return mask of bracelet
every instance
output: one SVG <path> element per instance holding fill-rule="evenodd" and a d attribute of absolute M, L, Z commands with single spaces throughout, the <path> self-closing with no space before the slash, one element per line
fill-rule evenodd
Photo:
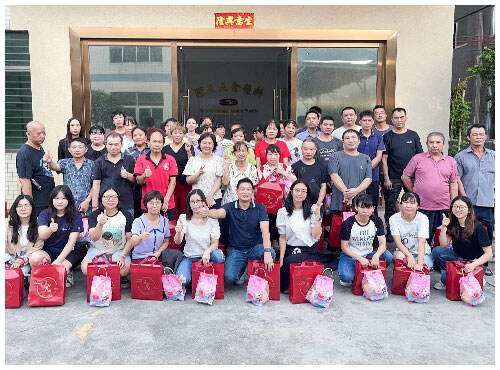
<path fill-rule="evenodd" d="M 312 215 L 311 217 L 312 221 L 320 221 L 321 219 L 321 217 L 316 218 Z"/>

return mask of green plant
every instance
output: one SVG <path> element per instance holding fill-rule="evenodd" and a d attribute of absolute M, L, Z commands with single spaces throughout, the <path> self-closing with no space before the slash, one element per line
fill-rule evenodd
<path fill-rule="evenodd" d="M 495 102 L 495 50 L 484 46 L 482 53 L 478 58 L 478 64 L 472 67 L 468 68 L 468 71 L 471 72 L 472 76 L 478 76 L 481 82 L 481 86 L 487 88 L 487 93 L 485 96 L 485 101 L 490 102 L 488 110 L 486 113 L 490 113 L 492 122 L 494 122 Z"/>
<path fill-rule="evenodd" d="M 96 124 L 101 125 L 107 129 L 114 129 L 111 116 L 112 112 L 116 110 L 123 110 L 123 108 L 119 101 L 111 94 L 105 92 L 101 90 L 91 90 L 91 104 L 92 124 Z"/>
<path fill-rule="evenodd" d="M 450 124 L 449 128 L 450 136 L 450 143 L 448 151 L 449 155 L 453 156 L 463 149 L 464 145 L 468 141 L 465 141 L 466 130 L 469 123 L 469 119 L 471 112 L 469 102 L 465 100 L 465 94 L 470 76 L 458 82 L 457 86 L 451 91 L 450 112 Z"/>

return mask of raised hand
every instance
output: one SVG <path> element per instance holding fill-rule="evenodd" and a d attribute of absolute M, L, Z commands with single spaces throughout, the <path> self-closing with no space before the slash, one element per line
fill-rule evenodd
<path fill-rule="evenodd" d="M 99 219 L 98 223 L 102 226 L 104 226 L 108 220 L 106 209 L 105 209 L 103 213 Z"/>
<path fill-rule="evenodd" d="M 124 167 L 122 165 L 121 169 L 120 174 L 122 178 L 127 179 L 128 175 L 128 173 Z"/>
<path fill-rule="evenodd" d="M 54 221 L 54 218 L 51 218 L 51 223 L 49 224 L 49 228 L 52 233 L 53 233 L 57 232 L 58 228 L 58 224 Z"/>
<path fill-rule="evenodd" d="M 202 165 L 199 170 L 198 172 L 200 176 L 204 174 L 205 173 L 204 169 L 204 165 Z"/>
<path fill-rule="evenodd" d="M 181 220 L 179 219 L 176 224 L 175 229 L 176 233 L 178 233 L 182 232 L 183 228 L 183 224 Z"/>
<path fill-rule="evenodd" d="M 225 165 L 230 165 L 231 161 L 231 159 L 228 153 L 225 153 L 224 156 L 224 161 Z"/>
<path fill-rule="evenodd" d="M 145 169 L 144 174 L 144 176 L 147 178 L 151 177 L 152 173 L 152 172 L 149 166 Z"/>
<path fill-rule="evenodd" d="M 192 146 L 191 141 L 189 138 L 184 145 L 185 146 L 185 150 L 188 152 L 190 152 Z"/>
<path fill-rule="evenodd" d="M 204 218 L 207 217 L 208 217 L 209 212 L 209 208 L 208 208 L 207 204 L 203 204 L 202 208 L 200 210 L 200 216 Z"/>
<path fill-rule="evenodd" d="M 42 161 L 45 163 L 51 163 L 52 161 L 52 157 L 49 149 L 43 156 Z"/>
<path fill-rule="evenodd" d="M 448 227 L 450 223 L 450 219 L 443 213 L 442 226 L 447 227 Z"/>
<path fill-rule="evenodd" d="M 320 217 L 320 209 L 317 204 L 313 204 L 311 207 L 311 211 L 316 217 Z"/>
<path fill-rule="evenodd" d="M 147 225 L 144 230 L 140 235 L 140 237 L 143 241 L 149 239 L 150 235 L 149 231 L 148 233 Z"/>

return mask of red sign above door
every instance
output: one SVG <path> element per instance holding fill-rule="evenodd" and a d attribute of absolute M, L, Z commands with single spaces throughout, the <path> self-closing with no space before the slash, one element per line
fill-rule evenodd
<path fill-rule="evenodd" d="M 253 29 L 255 20 L 254 13 L 214 13 L 215 17 L 215 29 Z"/>

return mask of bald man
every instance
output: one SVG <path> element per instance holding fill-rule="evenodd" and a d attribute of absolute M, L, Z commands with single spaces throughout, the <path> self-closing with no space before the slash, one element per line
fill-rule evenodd
<path fill-rule="evenodd" d="M 27 141 L 19 150 L 16 157 L 16 164 L 17 172 L 21 185 L 21 190 L 23 194 L 30 195 L 34 200 L 36 209 L 34 210 L 37 216 L 44 209 L 48 207 L 49 197 L 50 193 L 55 186 L 53 175 L 47 164 L 43 162 L 43 157 L 45 153 L 42 147 L 46 134 L 44 125 L 36 121 L 29 121 L 26 126 Z"/>

